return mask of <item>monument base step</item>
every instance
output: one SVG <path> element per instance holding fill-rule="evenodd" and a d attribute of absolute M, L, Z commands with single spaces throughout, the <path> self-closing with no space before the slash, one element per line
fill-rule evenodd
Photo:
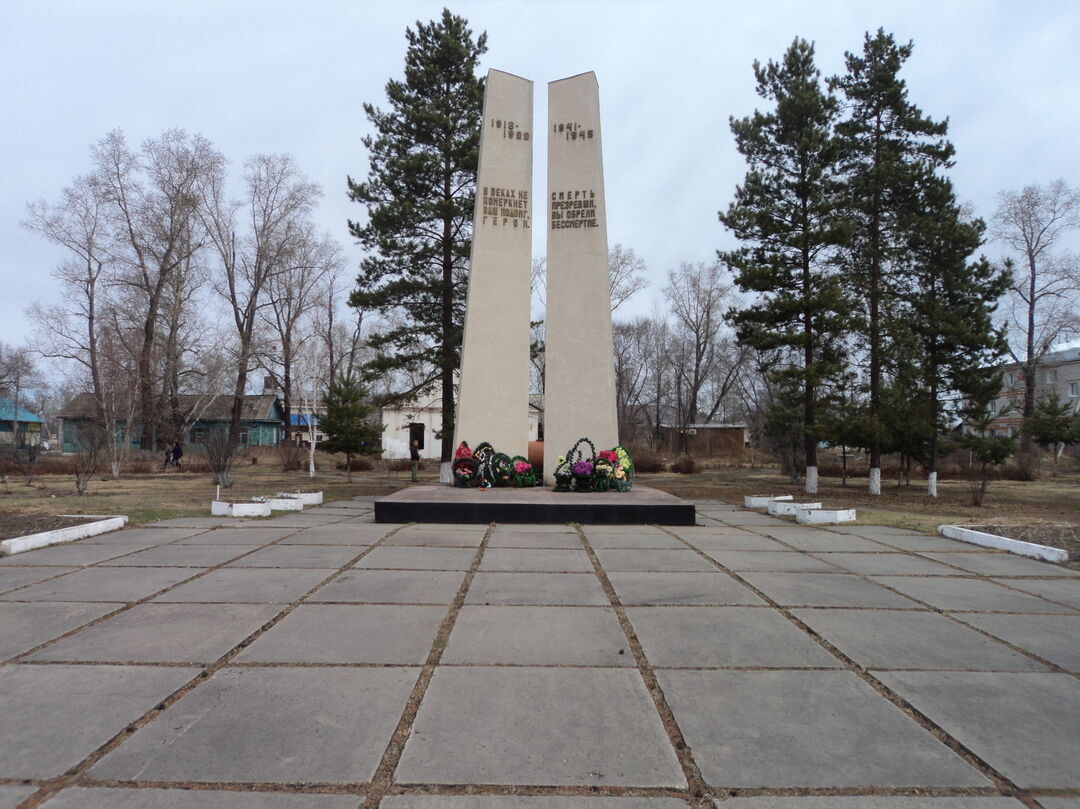
<path fill-rule="evenodd" d="M 696 521 L 695 505 L 668 493 L 637 485 L 629 492 L 583 493 L 559 493 L 547 488 L 494 488 L 486 490 L 458 488 L 442 485 L 423 485 L 410 487 L 375 501 L 375 523 L 450 523 L 483 524 L 491 523 L 598 524 L 641 525 L 649 524 L 672 525 L 693 525 Z"/>

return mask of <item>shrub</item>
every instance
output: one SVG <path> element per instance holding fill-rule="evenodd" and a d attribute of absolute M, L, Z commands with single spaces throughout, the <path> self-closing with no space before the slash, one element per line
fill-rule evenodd
<path fill-rule="evenodd" d="M 278 454 L 283 472 L 296 471 L 302 469 L 306 465 L 307 453 L 307 449 L 301 445 L 290 442 L 282 443 L 278 448 Z"/>
<path fill-rule="evenodd" d="M 698 463 L 688 455 L 684 455 L 670 465 L 670 471 L 680 474 L 694 474 L 698 472 Z"/>
<path fill-rule="evenodd" d="M 352 457 L 351 469 L 354 471 L 370 471 L 373 467 L 373 462 L 371 457 L 366 455 L 357 455 Z M 336 469 L 345 471 L 348 465 L 346 461 L 343 460 L 336 463 Z"/>
<path fill-rule="evenodd" d="M 664 471 L 665 467 L 664 461 L 656 452 L 651 449 L 643 447 L 630 447 L 629 450 L 633 460 L 635 473 L 655 473 Z"/>

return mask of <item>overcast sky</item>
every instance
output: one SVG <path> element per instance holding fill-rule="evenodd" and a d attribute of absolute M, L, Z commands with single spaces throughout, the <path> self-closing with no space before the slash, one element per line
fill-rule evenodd
<path fill-rule="evenodd" d="M 761 104 L 754 92 L 752 61 L 778 59 L 796 35 L 814 41 L 823 75 L 841 72 L 845 50 L 860 51 L 864 33 L 881 27 L 916 47 L 904 70 L 912 101 L 935 119 L 948 118 L 957 156 L 952 176 L 960 197 L 989 219 L 998 191 L 1060 178 L 1079 185 L 1080 81 L 1080 3 L 995 0 L 755 2 L 477 0 L 448 6 L 489 38 L 483 69 L 498 68 L 536 81 L 534 132 L 546 131 L 546 82 L 591 70 L 599 77 L 610 242 L 632 247 L 648 264 L 652 286 L 619 313 L 647 312 L 668 271 L 684 261 L 712 261 L 717 248 L 732 245 L 716 218 L 746 171 L 728 128 L 729 116 L 744 117 Z M 174 126 L 202 134 L 229 158 L 237 172 L 245 158 L 261 152 L 287 152 L 325 190 L 318 221 L 343 243 L 354 267 L 360 252 L 348 237 L 344 221 L 363 214 L 345 195 L 345 176 L 366 177 L 368 165 L 361 137 L 370 131 L 361 103 L 386 107 L 384 83 L 402 74 L 406 27 L 437 18 L 446 3 L 392 0 L 183 0 L 0 0 L 0 340 L 17 344 L 30 336 L 23 310 L 32 300 L 56 300 L 50 271 L 60 260 L 59 250 L 19 226 L 28 200 L 56 200 L 64 186 L 89 168 L 89 146 L 113 129 L 121 129 L 132 145 Z M 534 194 L 545 191 L 545 145 L 536 141 Z M 534 225 L 534 252 L 544 252 L 543 207 Z M 997 258 L 1002 250 L 990 243 L 986 254 Z"/>

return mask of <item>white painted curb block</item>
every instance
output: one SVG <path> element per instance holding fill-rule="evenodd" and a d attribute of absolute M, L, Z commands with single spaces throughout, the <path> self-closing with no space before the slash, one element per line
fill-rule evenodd
<path fill-rule="evenodd" d="M 267 517 L 271 516 L 270 502 L 252 503 L 234 503 L 222 501 L 212 501 L 211 514 L 215 516 L 240 517 Z"/>
<path fill-rule="evenodd" d="M 744 507 L 749 509 L 752 508 L 765 508 L 775 501 L 791 501 L 794 499 L 792 495 L 785 495 L 781 496 L 744 496 Z"/>
<path fill-rule="evenodd" d="M 1062 563 L 1068 561 L 1068 553 L 1064 550 L 999 536 L 954 525 L 941 525 L 938 530 L 943 536 L 976 545 L 1009 551 L 1016 554 L 1056 563 Z"/>
<path fill-rule="evenodd" d="M 790 501 L 774 501 L 768 505 L 768 514 L 773 515 L 788 516 L 795 515 L 798 510 L 812 510 L 821 508 L 821 503 L 797 503 Z"/>
<path fill-rule="evenodd" d="M 269 504 L 271 511 L 302 511 L 304 506 L 303 501 L 296 497 L 291 496 L 279 497 L 266 498 L 265 501 Z"/>
<path fill-rule="evenodd" d="M 278 492 L 276 497 L 298 497 L 304 506 L 311 506 L 323 504 L 323 491 L 317 492 Z"/>
<path fill-rule="evenodd" d="M 856 509 L 818 509 L 814 510 L 795 510 L 796 522 L 804 524 L 835 524 L 847 522 L 856 522 Z"/>
<path fill-rule="evenodd" d="M 72 541 L 124 528 L 128 520 L 127 516 L 85 515 L 59 515 L 70 517 L 99 517 L 96 521 L 4 540 L 0 542 L 0 556 L 10 555 L 59 543 Z"/>

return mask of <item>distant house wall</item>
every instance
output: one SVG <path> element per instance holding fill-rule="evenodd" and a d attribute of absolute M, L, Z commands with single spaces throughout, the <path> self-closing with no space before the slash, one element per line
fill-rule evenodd
<path fill-rule="evenodd" d="M 387 408 L 381 409 L 381 422 L 385 428 L 382 435 L 383 458 L 409 458 L 410 424 L 417 423 L 424 425 L 424 447 L 420 453 L 422 458 L 437 459 L 441 458 L 441 438 L 435 437 L 442 427 L 441 406 L 437 407 Z M 529 416 L 529 441 L 538 441 L 540 413 L 536 408 L 530 407 Z"/>
<path fill-rule="evenodd" d="M 722 426 L 696 425 L 691 428 L 694 432 L 687 436 L 687 454 L 697 457 L 721 457 L 741 458 L 745 444 L 745 429 L 742 425 Z M 673 427 L 662 427 L 662 434 L 665 446 L 670 452 L 679 452 L 682 448 L 680 429 Z"/>
<path fill-rule="evenodd" d="M 37 445 L 41 440 L 41 424 L 33 422 L 28 423 L 21 421 L 18 423 L 20 438 L 23 445 Z M 9 446 L 14 444 L 12 424 L 10 421 L 0 422 L 0 445 Z"/>
<path fill-rule="evenodd" d="M 1040 361 L 1036 369 L 1036 400 L 1043 400 L 1055 392 L 1060 401 L 1072 407 L 1075 412 L 1080 401 L 1080 347 L 1047 353 Z M 999 435 L 1017 435 L 1022 425 L 1022 411 L 1025 388 L 1025 378 L 1022 366 L 1016 363 L 1010 363 L 1002 366 L 1003 375 L 1002 388 L 997 399 L 991 405 L 994 413 L 1005 413 L 992 422 L 991 433 Z"/>

